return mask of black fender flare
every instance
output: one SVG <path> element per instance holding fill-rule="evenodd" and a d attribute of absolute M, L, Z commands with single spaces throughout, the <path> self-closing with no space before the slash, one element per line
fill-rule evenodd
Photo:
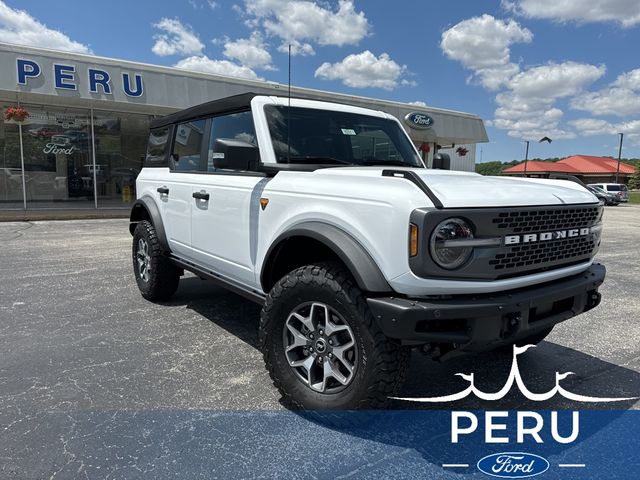
<path fill-rule="evenodd" d="M 337 227 L 326 223 L 314 221 L 308 221 L 297 225 L 279 235 L 269 248 L 262 266 L 260 276 L 261 284 L 264 290 L 267 273 L 273 255 L 282 242 L 293 237 L 308 237 L 322 243 L 336 254 L 353 276 L 360 289 L 367 292 L 386 293 L 393 291 L 375 261 L 360 243 L 348 233 Z"/>
<path fill-rule="evenodd" d="M 146 217 L 148 217 L 155 228 L 159 242 L 165 251 L 170 252 L 170 250 L 167 239 L 159 208 L 151 196 L 145 195 L 137 200 L 132 207 L 130 215 L 130 219 L 129 230 L 132 235 L 135 230 L 137 223 L 146 218 L 143 212 L 146 212 Z"/>

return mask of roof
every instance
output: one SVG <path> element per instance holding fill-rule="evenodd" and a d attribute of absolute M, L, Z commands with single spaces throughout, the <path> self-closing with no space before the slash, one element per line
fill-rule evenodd
<path fill-rule="evenodd" d="M 556 162 L 537 161 L 533 160 L 527 162 L 527 173 L 547 173 L 551 172 L 579 174 L 616 174 L 618 161 L 619 160 L 607 157 L 600 157 L 584 155 L 574 155 Z M 519 164 L 505 169 L 502 173 L 511 174 L 524 173 L 525 169 L 524 161 Z M 632 174 L 636 171 L 634 166 L 620 161 L 620 168 L 619 172 L 622 174 Z"/>
<path fill-rule="evenodd" d="M 226 113 L 230 113 L 245 110 L 250 108 L 251 100 L 258 94 L 249 92 L 212 101 L 191 107 L 166 116 L 153 120 L 150 124 L 150 129 L 158 128 L 173 124 L 180 123 L 198 118 L 206 117 Z"/>

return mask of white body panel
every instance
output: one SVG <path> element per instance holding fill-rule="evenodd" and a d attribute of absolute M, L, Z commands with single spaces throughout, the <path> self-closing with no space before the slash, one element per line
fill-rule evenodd
<path fill-rule="evenodd" d="M 303 222 L 316 221 L 333 225 L 356 239 L 377 264 L 385 278 L 396 292 L 407 295 L 459 294 L 482 293 L 519 288 L 556 279 L 585 270 L 591 262 L 547 272 L 494 281 L 457 281 L 419 278 L 410 271 L 407 247 L 409 218 L 412 211 L 418 208 L 435 208 L 425 193 L 407 179 L 382 176 L 382 170 L 395 167 L 337 167 L 320 169 L 313 172 L 282 171 L 272 178 L 243 175 L 195 174 L 173 173 L 164 168 L 144 168 L 138 179 L 138 196 L 149 195 L 162 207 L 162 202 L 155 189 L 164 184 L 173 189 L 171 178 L 181 177 L 180 185 L 189 183 L 189 247 L 179 246 L 201 265 L 213 269 L 250 288 L 261 291 L 260 276 L 267 252 L 279 235 Z M 597 198 L 578 185 L 565 181 L 486 177 L 473 173 L 407 168 L 417 173 L 447 208 L 507 207 L 597 203 Z M 287 104 L 287 99 L 268 97 L 255 97 L 251 103 L 262 163 L 276 163 L 263 108 L 265 104 Z M 172 209 L 162 210 L 165 224 L 171 232 L 170 248 L 177 247 L 185 233 L 175 230 L 185 228 L 185 219 L 176 219 L 179 211 L 187 212 L 182 203 Z M 349 106 L 294 99 L 291 106 L 328 109 L 371 115 L 398 121 L 386 114 Z M 205 190 L 212 196 L 208 203 L 191 198 L 191 192 Z M 263 197 L 269 199 L 268 206 L 262 211 L 258 201 Z"/>

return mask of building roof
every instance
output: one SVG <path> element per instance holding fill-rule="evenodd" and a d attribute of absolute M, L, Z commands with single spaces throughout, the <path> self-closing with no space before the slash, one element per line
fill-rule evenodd
<path fill-rule="evenodd" d="M 527 162 L 527 173 L 548 173 L 552 172 L 559 173 L 584 174 L 616 174 L 618 160 L 607 157 L 600 157 L 584 155 L 574 155 L 556 162 L 549 162 L 532 160 Z M 508 168 L 502 172 L 506 174 L 514 174 L 525 173 L 524 162 Z M 635 171 L 635 166 L 620 161 L 620 174 L 633 174 Z"/>

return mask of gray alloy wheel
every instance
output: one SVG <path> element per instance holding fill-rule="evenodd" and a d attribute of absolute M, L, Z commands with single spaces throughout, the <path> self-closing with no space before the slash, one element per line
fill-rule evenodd
<path fill-rule="evenodd" d="M 151 259 L 149 253 L 149 249 L 147 241 L 143 238 L 138 239 L 138 246 L 136 254 L 136 258 L 138 267 L 138 275 L 143 281 L 147 282 L 149 281 L 151 266 Z"/>
<path fill-rule="evenodd" d="M 313 390 L 322 393 L 336 393 L 347 387 L 353 379 L 358 366 L 358 349 L 352 329 L 337 311 L 324 303 L 316 302 L 307 302 L 295 307 L 286 320 L 283 330 L 283 344 L 286 360 L 300 381 Z"/>

